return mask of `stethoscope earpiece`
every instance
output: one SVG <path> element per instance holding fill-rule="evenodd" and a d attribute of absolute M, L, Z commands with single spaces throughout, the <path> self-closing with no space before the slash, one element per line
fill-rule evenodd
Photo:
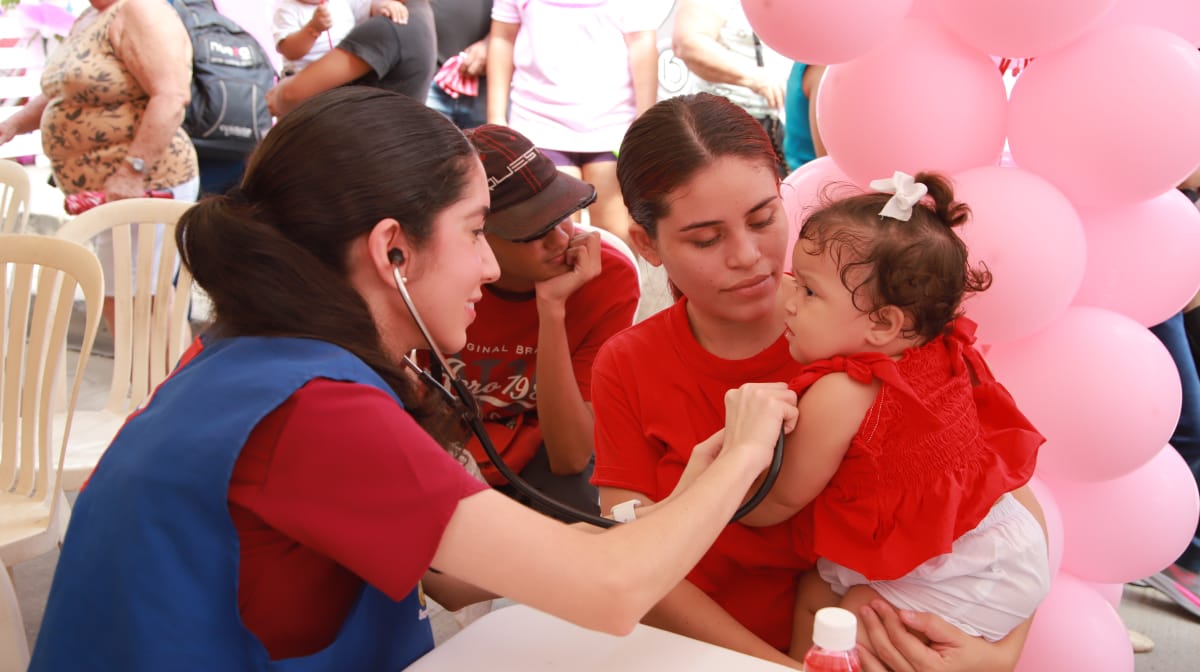
<path fill-rule="evenodd" d="M 403 265 L 405 260 L 403 252 L 397 248 L 391 248 L 387 254 L 390 262 L 396 265 Z"/>

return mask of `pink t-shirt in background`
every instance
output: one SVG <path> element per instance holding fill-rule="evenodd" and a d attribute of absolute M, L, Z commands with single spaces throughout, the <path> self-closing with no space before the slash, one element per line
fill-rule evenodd
<path fill-rule="evenodd" d="M 632 76 L 625 34 L 656 30 L 661 12 L 653 11 L 655 4 L 638 0 L 494 0 L 492 18 L 496 21 L 521 25 L 514 44 L 514 71 L 511 84 L 509 124 L 540 148 L 572 152 L 594 152 L 615 151 L 636 113 Z"/>

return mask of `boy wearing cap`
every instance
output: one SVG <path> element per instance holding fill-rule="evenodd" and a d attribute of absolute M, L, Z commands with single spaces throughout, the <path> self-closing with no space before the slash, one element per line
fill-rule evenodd
<path fill-rule="evenodd" d="M 640 294 L 636 269 L 627 255 L 601 240 L 598 233 L 576 230 L 570 216 L 596 199 L 594 187 L 559 171 L 527 138 L 504 126 L 486 125 L 467 132 L 486 170 L 492 202 L 484 228 L 501 270 L 501 278 L 484 288 L 484 299 L 475 306 L 477 318 L 467 331 L 467 345 L 449 360 L 477 398 L 489 435 L 507 465 L 541 491 L 578 509 L 598 513 L 598 495 L 590 480 L 593 449 L 593 417 L 590 402 L 591 365 L 597 352 L 608 338 L 632 324 Z M 467 446 L 491 484 L 519 499 L 497 472 L 474 437 Z"/>

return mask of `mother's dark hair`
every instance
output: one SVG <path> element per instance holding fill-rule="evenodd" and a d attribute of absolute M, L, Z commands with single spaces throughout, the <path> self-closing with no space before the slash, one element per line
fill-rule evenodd
<path fill-rule="evenodd" d="M 445 118 L 409 97 L 375 88 L 341 87 L 310 99 L 283 118 L 252 155 L 240 186 L 227 196 L 208 197 L 184 214 L 175 234 L 182 260 L 211 298 L 215 309 L 215 332 L 220 336 L 285 336 L 313 338 L 339 345 L 362 359 L 392 387 L 416 419 L 446 446 L 459 437 L 461 421 L 432 395 L 428 401 L 383 350 L 380 334 L 365 302 L 349 282 L 348 253 L 351 242 L 364 235 L 385 217 L 399 220 L 409 243 L 418 248 L 429 241 L 435 216 L 462 196 L 475 151 L 459 130 Z"/>
<path fill-rule="evenodd" d="M 624 136 L 619 152 L 617 175 L 625 204 L 632 218 L 652 238 L 656 238 L 658 221 L 669 213 L 669 195 L 718 158 L 735 157 L 761 163 L 775 174 L 778 161 L 772 142 L 760 123 L 726 98 L 706 93 L 700 93 L 661 100 L 635 120 Z"/>

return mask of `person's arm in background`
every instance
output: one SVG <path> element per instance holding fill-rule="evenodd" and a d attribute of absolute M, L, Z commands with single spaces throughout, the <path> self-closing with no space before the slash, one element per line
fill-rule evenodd
<path fill-rule="evenodd" d="M 282 117 L 304 101 L 320 93 L 353 81 L 366 74 L 371 70 L 371 66 L 364 60 L 340 48 L 335 48 L 293 76 L 283 79 L 266 94 L 269 109 L 274 116 Z"/>
<path fill-rule="evenodd" d="M 490 33 L 479 40 L 469 45 L 463 51 L 459 71 L 460 75 L 466 77 L 479 77 L 485 75 L 488 61 L 488 48 L 490 40 Z"/>
<path fill-rule="evenodd" d="M 594 448 L 593 434 L 594 422 L 591 405 L 585 401 L 577 383 L 566 327 L 566 304 L 571 295 L 600 274 L 601 268 L 600 236 L 596 233 L 582 233 L 574 236 L 569 242 L 565 253 L 570 270 L 552 278 L 535 284 L 538 319 L 537 384 L 537 402 L 538 423 L 546 448 L 550 471 L 557 475 L 577 474 L 584 470 L 592 456 Z"/>
<path fill-rule="evenodd" d="M 658 86 L 658 55 L 656 41 L 656 33 L 652 31 L 639 31 L 625 34 L 625 41 L 628 49 L 635 97 L 636 113 L 639 116 L 657 102 Z"/>
<path fill-rule="evenodd" d="M 813 65 L 809 64 L 803 74 L 802 89 L 804 94 L 809 102 L 808 109 L 808 116 L 814 151 L 817 158 L 827 155 L 827 151 L 824 145 L 819 132 L 817 114 L 817 99 L 820 81 L 826 69 L 826 65 Z"/>
<path fill-rule="evenodd" d="M 110 27 L 110 40 L 116 55 L 149 97 L 145 110 L 136 128 L 126 156 L 143 158 L 149 166 L 163 155 L 183 121 L 186 107 L 190 99 L 192 53 L 190 39 L 178 15 L 170 5 L 159 0 L 130 0 Z M 145 176 L 134 171 L 128 162 L 122 162 L 116 172 L 105 181 L 104 190 L 110 200 L 142 196 L 145 190 Z"/>
<path fill-rule="evenodd" d="M 0 123 L 0 146 L 12 140 L 15 136 L 32 132 L 40 127 L 41 117 L 48 103 L 48 98 L 40 94 L 29 99 L 23 107 L 11 116 Z"/>
<path fill-rule="evenodd" d="M 521 24 L 493 20 L 488 42 L 486 69 L 488 83 L 487 90 L 487 119 L 490 124 L 508 125 L 508 111 L 510 90 L 514 68 L 514 44 Z"/>
<path fill-rule="evenodd" d="M 785 103 L 786 81 L 774 78 L 767 70 L 734 55 L 717 40 L 725 20 L 715 8 L 704 0 L 681 0 L 678 6 L 672 40 L 673 51 L 693 73 L 710 82 L 732 84 L 746 87 L 764 97 L 771 108 L 783 109 Z"/>
<path fill-rule="evenodd" d="M 322 34 L 333 26 L 332 17 L 327 5 L 318 5 L 312 16 L 307 23 L 298 27 L 290 27 L 292 16 L 285 13 L 282 7 L 276 11 L 275 26 L 276 34 L 287 30 L 286 36 L 276 40 L 276 51 L 289 61 L 295 61 L 301 59 L 311 51 L 316 41 Z"/>

